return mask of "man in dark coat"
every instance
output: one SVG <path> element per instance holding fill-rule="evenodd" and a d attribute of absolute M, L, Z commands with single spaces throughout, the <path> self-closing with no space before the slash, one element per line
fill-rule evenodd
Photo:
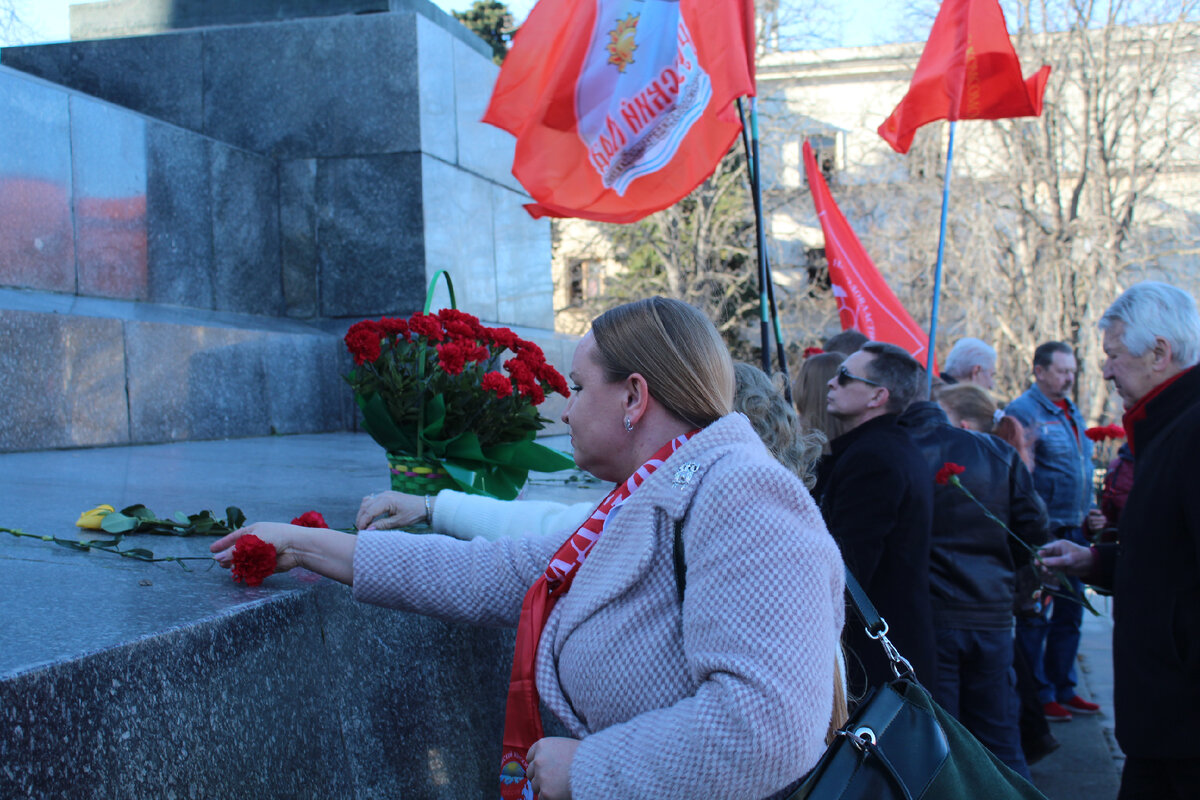
<path fill-rule="evenodd" d="M 1119 800 L 1194 798 L 1200 785 L 1200 738 L 1192 733 L 1200 719 L 1200 502 L 1195 495 L 1200 471 L 1200 369 L 1200 318 L 1194 298 L 1173 286 L 1147 281 L 1130 288 L 1113 303 L 1099 322 L 1104 334 L 1105 378 L 1113 381 L 1126 406 L 1124 425 L 1134 460 L 1134 482 L 1119 524 L 1119 543 L 1088 548 L 1064 540 L 1053 542 L 1040 552 L 1047 568 L 1065 568 L 1096 585 L 1111 587 L 1114 595 L 1114 698 L 1117 741 L 1126 755 Z"/>
<path fill-rule="evenodd" d="M 932 681 L 935 671 L 935 653 L 929 585 L 929 547 L 932 513 L 933 475 L 906 431 L 897 424 L 897 417 L 917 395 L 924 379 L 924 369 L 900 347 L 870 341 L 847 358 L 829 384 L 827 411 L 845 422 L 848 430 L 831 443 L 831 453 L 823 466 L 816 492 L 826 524 L 840 547 L 845 562 L 889 626 L 888 637 L 913 666 L 919 680 Z M 848 679 L 852 697 L 893 678 L 892 670 L 880 644 L 868 638 L 855 614 L 847 614 Z"/>
<path fill-rule="evenodd" d="M 1014 448 L 995 437 L 953 427 L 937 403 L 917 401 L 899 419 L 920 450 L 930 470 L 936 472 L 949 462 L 966 468 L 957 478 L 979 503 L 950 482 L 934 488 L 930 575 L 935 635 L 937 643 L 937 673 L 927 683 L 938 703 L 962 722 L 989 750 L 1020 775 L 1031 778 L 1021 746 L 1018 697 L 1015 687 L 1013 629 L 1014 569 L 1030 562 L 1029 551 L 986 513 L 990 513 L 1010 528 L 1026 545 L 1039 546 L 1047 541 L 1048 523 L 1046 508 L 1034 488 L 1032 477 Z"/>

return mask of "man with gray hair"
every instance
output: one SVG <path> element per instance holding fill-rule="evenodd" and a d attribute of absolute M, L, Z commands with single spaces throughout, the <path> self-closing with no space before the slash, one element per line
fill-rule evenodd
<path fill-rule="evenodd" d="M 1114 593 L 1114 698 L 1117 741 L 1126 755 L 1119 800 L 1193 798 L 1200 784 L 1200 738 L 1188 734 L 1200 719 L 1200 504 L 1195 496 L 1200 467 L 1200 315 L 1192 296 L 1167 284 L 1146 281 L 1129 288 L 1109 308 L 1100 321 L 1105 355 L 1104 377 L 1111 381 L 1127 407 L 1123 422 L 1134 457 L 1134 483 L 1119 522 L 1119 544 L 1084 547 L 1068 541 L 1055 541 L 1039 551 L 1046 568 L 1062 568 Z"/>
<path fill-rule="evenodd" d="M 994 380 L 997 363 L 997 355 L 996 350 L 980 339 L 969 337 L 959 338 L 947 355 L 944 367 L 944 371 L 940 377 L 947 383 L 973 383 L 989 390 L 994 389 Z"/>

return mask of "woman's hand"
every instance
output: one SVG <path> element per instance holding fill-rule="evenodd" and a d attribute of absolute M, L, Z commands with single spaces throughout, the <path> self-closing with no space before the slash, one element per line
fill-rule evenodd
<path fill-rule="evenodd" d="M 297 535 L 308 529 L 283 523 L 259 522 L 236 530 L 211 544 L 210 551 L 214 553 L 214 558 L 220 566 L 227 569 L 232 566 L 233 552 L 236 541 L 245 535 L 251 534 L 275 546 L 277 555 L 275 573 L 284 572 L 301 565 L 294 549 L 294 543 Z"/>
<path fill-rule="evenodd" d="M 355 525 L 360 530 L 392 529 L 427 521 L 426 516 L 426 504 L 424 496 L 412 495 L 394 491 L 386 491 L 364 497 L 356 516 Z M 429 497 L 430 509 L 435 498 Z"/>
<path fill-rule="evenodd" d="M 227 569 L 232 566 L 233 550 L 237 540 L 249 533 L 275 546 L 277 555 L 275 573 L 284 572 L 299 566 L 349 585 L 353 584 L 353 559 L 357 537 L 342 532 L 304 527 L 284 523 L 260 522 L 239 529 L 212 543 L 210 547 L 218 564 Z"/>
<path fill-rule="evenodd" d="M 527 775 L 534 790 L 542 800 L 568 800 L 572 797 L 569 782 L 570 764 L 581 741 L 573 739 L 560 737 L 546 737 L 534 743 L 527 753 Z"/>

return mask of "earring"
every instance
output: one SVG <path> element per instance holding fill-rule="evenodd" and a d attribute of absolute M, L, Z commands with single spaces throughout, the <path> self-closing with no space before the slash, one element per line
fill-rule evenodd
<path fill-rule="evenodd" d="M 633 424 L 629 416 L 624 418 L 624 426 L 627 432 L 633 432 Z"/>

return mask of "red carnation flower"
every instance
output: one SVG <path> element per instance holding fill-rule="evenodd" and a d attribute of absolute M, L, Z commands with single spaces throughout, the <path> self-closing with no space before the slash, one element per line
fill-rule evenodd
<path fill-rule="evenodd" d="M 957 482 L 955 476 L 963 473 L 967 470 L 964 466 L 951 462 L 945 462 L 942 467 L 938 470 L 935 476 L 936 483 L 940 485 L 945 485 L 953 481 Z"/>
<path fill-rule="evenodd" d="M 825 352 L 821 347 L 813 346 L 804 348 L 806 349 L 803 352 L 803 358 L 807 359 L 809 357 L 813 355 L 822 354 Z"/>
<path fill-rule="evenodd" d="M 1085 437 L 1094 442 L 1101 442 L 1108 438 L 1108 427 L 1092 427 L 1085 430 Z"/>
<path fill-rule="evenodd" d="M 352 325 L 344 338 L 345 343 L 357 366 L 367 362 L 373 362 L 381 356 L 381 339 L 384 334 L 377 323 L 369 320 L 365 320 Z"/>
<path fill-rule="evenodd" d="M 519 383 L 518 388 L 520 394 L 529 397 L 533 405 L 539 405 L 544 402 L 545 398 L 544 392 L 540 385 L 534 381 L 530 383 Z"/>
<path fill-rule="evenodd" d="M 462 347 L 456 343 L 448 343 L 450 344 L 438 345 L 436 349 L 442 369 L 449 375 L 454 376 L 461 374 L 465 364 L 465 357 L 466 353 Z"/>
<path fill-rule="evenodd" d="M 529 364 L 522 360 L 515 358 L 504 363 L 504 368 L 519 385 L 532 383 L 535 379 L 535 376 Z"/>
<path fill-rule="evenodd" d="M 556 392 L 565 397 L 569 397 L 570 393 L 568 385 L 563 377 L 553 366 L 548 363 L 544 363 L 539 368 L 537 372 L 539 378 L 547 383 Z"/>
<path fill-rule="evenodd" d="M 477 317 L 462 311 L 450 308 L 445 308 L 437 311 L 437 316 L 447 330 L 451 330 L 451 322 L 457 329 L 466 331 L 465 335 L 470 338 L 483 338 L 484 329 Z"/>
<path fill-rule="evenodd" d="M 405 319 L 384 317 L 379 320 L 379 326 L 385 335 L 392 336 L 398 338 L 408 338 L 408 324 Z"/>
<path fill-rule="evenodd" d="M 233 552 L 232 561 L 232 579 L 252 587 L 261 585 L 264 579 L 275 572 L 277 552 L 273 544 L 264 541 L 252 534 L 246 534 L 238 539 Z"/>
<path fill-rule="evenodd" d="M 314 510 L 310 510 L 296 518 L 292 519 L 290 524 L 304 527 L 317 528 L 330 528 L 320 513 Z"/>
<path fill-rule="evenodd" d="M 1121 439 L 1126 438 L 1126 431 L 1121 425 L 1113 424 L 1108 427 L 1109 438 L 1114 439 Z"/>
<path fill-rule="evenodd" d="M 440 341 L 445 338 L 442 325 L 438 318 L 432 315 L 427 315 L 417 312 L 412 315 L 408 321 L 409 329 L 431 341 Z"/>
<path fill-rule="evenodd" d="M 483 390 L 494 392 L 498 398 L 504 398 L 513 395 L 513 387 L 511 381 L 500 373 L 493 371 L 484 375 L 481 385 Z"/>
<path fill-rule="evenodd" d="M 543 350 L 536 344 L 526 340 L 518 340 L 516 347 L 516 351 L 517 358 L 527 363 L 532 367 L 536 367 L 546 362 Z"/>
<path fill-rule="evenodd" d="M 481 338 L 500 348 L 514 349 L 519 341 L 518 337 L 509 328 L 483 328 Z"/>

